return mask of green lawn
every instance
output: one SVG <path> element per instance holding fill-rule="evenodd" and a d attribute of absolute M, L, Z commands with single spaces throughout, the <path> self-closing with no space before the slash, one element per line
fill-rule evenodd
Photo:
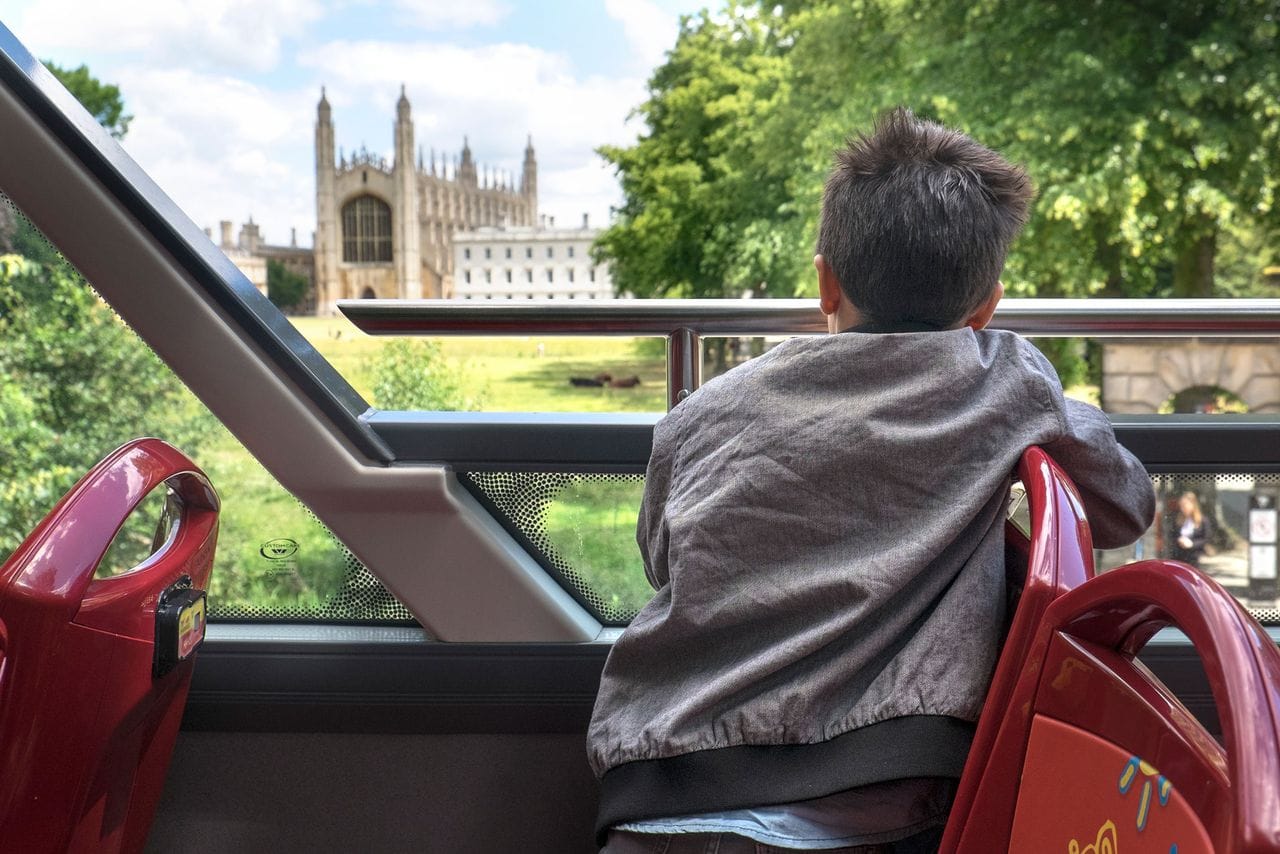
<path fill-rule="evenodd" d="M 636 339 L 611 337 L 590 338 L 532 337 L 479 338 L 455 337 L 435 339 L 487 411 L 564 412 L 626 412 L 666 410 L 665 359 L 659 346 Z M 389 337 L 367 336 L 342 317 L 323 318 L 295 317 L 290 321 L 358 392 L 370 399 L 372 383 L 369 363 Z M 570 377 L 593 377 L 604 372 L 616 378 L 639 376 L 642 384 L 634 388 L 581 388 L 570 385 Z"/>
<path fill-rule="evenodd" d="M 590 474 L 572 476 L 555 501 L 548 506 L 544 522 L 546 534 L 552 548 L 600 597 L 606 616 L 616 619 L 631 617 L 654 593 L 646 580 L 635 538 L 636 521 L 644 485 L 640 478 L 620 478 Z"/>

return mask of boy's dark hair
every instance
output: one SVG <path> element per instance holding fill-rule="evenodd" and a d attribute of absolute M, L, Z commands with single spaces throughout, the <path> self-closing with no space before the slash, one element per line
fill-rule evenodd
<path fill-rule="evenodd" d="M 867 319 L 882 323 L 912 321 L 948 329 L 962 322 L 989 297 L 1003 267 L 1010 244 L 1026 222 L 1033 188 L 1025 171 L 964 134 L 918 118 L 909 109 L 897 108 L 879 117 L 870 136 L 861 133 L 836 155 L 836 164 L 825 185 L 817 251 L 824 256 L 851 302 Z"/>

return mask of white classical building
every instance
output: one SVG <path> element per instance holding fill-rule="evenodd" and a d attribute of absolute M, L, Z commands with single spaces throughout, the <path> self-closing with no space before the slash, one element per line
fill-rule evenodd
<path fill-rule="evenodd" d="M 589 250 L 599 230 L 590 228 L 585 214 L 580 228 L 555 228 L 553 218 L 538 226 L 483 227 L 469 231 L 458 231 L 453 234 L 454 297 L 460 299 L 608 299 L 614 296 L 609 267 L 593 263 Z"/>

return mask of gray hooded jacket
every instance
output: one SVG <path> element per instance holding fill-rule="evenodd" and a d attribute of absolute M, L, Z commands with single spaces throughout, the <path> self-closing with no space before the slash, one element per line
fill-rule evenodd
<path fill-rule="evenodd" d="M 1005 615 L 1003 517 L 1012 473 L 1024 448 L 1039 444 L 1069 473 L 1082 493 L 1097 546 L 1116 547 L 1137 539 L 1154 518 L 1153 486 L 1141 463 L 1117 444 L 1107 417 L 1092 406 L 1065 398 L 1053 368 L 1035 348 L 1013 333 L 963 330 L 891 334 L 852 333 L 792 340 L 706 384 L 656 425 L 637 536 L 649 580 L 658 592 L 615 643 L 604 671 L 588 737 L 590 762 L 602 780 L 601 829 L 621 821 L 802 800 L 885 780 L 916 776 L 958 776 L 993 668 Z"/>

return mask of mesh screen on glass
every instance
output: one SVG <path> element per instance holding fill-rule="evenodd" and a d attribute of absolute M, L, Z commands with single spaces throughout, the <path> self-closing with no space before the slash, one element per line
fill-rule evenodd
<path fill-rule="evenodd" d="M 606 624 L 618 625 L 627 623 L 654 593 L 646 580 L 635 540 L 636 521 L 643 490 L 643 474 L 471 472 L 459 474 L 459 480 L 493 512 L 495 516 L 568 591 Z"/>
<path fill-rule="evenodd" d="M 564 586 L 607 624 L 625 624 L 651 596 L 634 539 L 635 521 L 643 489 L 642 475 L 492 472 L 459 474 L 460 479 Z M 1096 552 L 1099 572 L 1144 558 L 1172 558 L 1195 564 L 1225 587 L 1263 623 L 1280 622 L 1277 586 L 1277 537 L 1276 508 L 1280 500 L 1280 474 L 1165 474 L 1152 477 L 1158 500 L 1158 516 L 1141 540 L 1129 547 Z"/>

